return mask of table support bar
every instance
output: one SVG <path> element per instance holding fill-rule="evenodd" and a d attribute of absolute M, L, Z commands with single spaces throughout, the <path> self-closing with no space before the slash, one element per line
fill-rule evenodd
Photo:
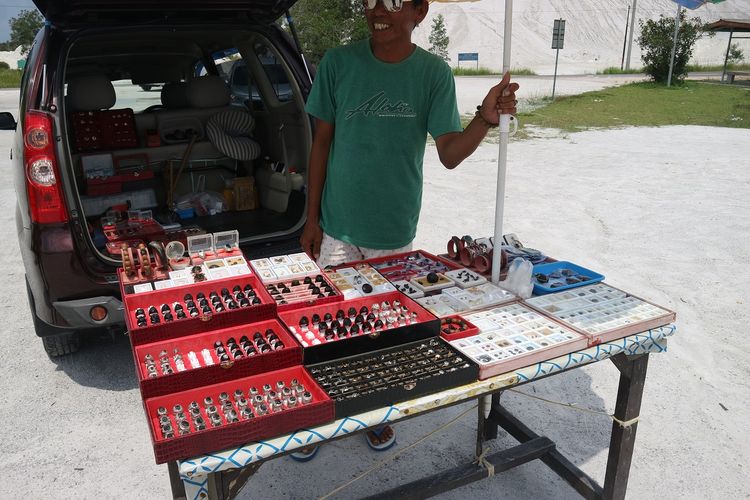
<path fill-rule="evenodd" d="M 457 467 L 434 475 L 366 498 L 371 499 L 390 500 L 394 498 L 413 499 L 419 499 L 428 498 L 482 479 L 490 476 L 489 469 L 475 462 Z M 507 470 L 542 457 L 555 449 L 555 445 L 548 437 L 538 437 L 511 448 L 484 457 L 486 461 L 493 465 L 495 473 Z"/>

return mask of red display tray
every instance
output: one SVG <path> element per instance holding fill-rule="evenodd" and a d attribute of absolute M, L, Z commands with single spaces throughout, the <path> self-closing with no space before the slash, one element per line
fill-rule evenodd
<path fill-rule="evenodd" d="M 328 285 L 332 288 L 336 295 L 332 296 L 327 296 L 323 298 L 308 298 L 297 301 L 286 301 L 289 303 L 283 304 L 278 303 L 274 298 L 274 300 L 277 304 L 277 311 L 282 312 L 305 307 L 320 306 L 327 304 L 337 303 L 343 301 L 344 297 L 339 290 L 327 277 L 322 271 L 320 274 Z M 277 285 L 284 283 L 290 283 L 292 279 L 285 279 L 272 282 L 266 284 L 266 289 L 271 285 Z M 294 278 L 302 281 L 306 277 L 299 278 Z M 268 292 L 273 297 L 272 293 Z"/>
<path fill-rule="evenodd" d="M 88 196 L 97 196 L 122 192 L 124 183 L 131 183 L 150 179 L 154 178 L 154 172 L 149 170 L 143 170 L 143 171 L 119 174 L 104 178 L 94 178 L 86 179 L 86 192 Z"/>
<path fill-rule="evenodd" d="M 439 257 L 423 250 L 415 250 L 406 252 L 346 264 L 338 267 L 353 267 L 358 264 L 365 263 L 369 264 L 385 278 L 390 282 L 402 280 L 410 281 L 410 279 L 424 274 L 414 271 L 410 271 L 403 269 L 399 270 L 402 266 L 397 264 L 393 266 L 377 268 L 375 266 L 380 264 L 398 260 L 409 256 L 413 256 L 419 254 L 437 263 L 442 264 L 452 270 L 463 267 L 452 260 Z"/>
<path fill-rule="evenodd" d="M 440 336 L 449 341 L 470 337 L 479 333 L 479 329 L 475 325 L 459 315 L 453 315 L 441 318 L 441 329 Z M 447 333 L 443 330 L 448 319 L 453 321 L 465 323 L 467 327 L 465 330 L 454 333 Z"/>
<path fill-rule="evenodd" d="M 133 350 L 142 396 L 148 398 L 248 376 L 301 364 L 302 360 L 302 350 L 294 338 L 278 320 L 273 319 L 265 321 L 220 329 L 167 341 L 162 341 L 136 346 Z M 235 360 L 229 352 L 230 362 L 220 363 L 213 347 L 216 340 L 225 343 L 231 336 L 238 340 L 244 335 L 252 339 L 255 332 L 264 332 L 269 328 L 273 329 L 285 347 L 282 349 Z M 174 373 L 165 375 L 159 374 L 154 378 L 149 377 L 145 362 L 145 355 L 151 354 L 159 367 L 159 354 L 163 351 L 167 352 Z M 186 367 L 191 367 L 188 352 L 194 351 L 201 365 L 205 364 L 201 353 L 202 349 L 208 349 L 215 364 L 196 368 L 188 368 L 184 371 L 177 371 L 174 361 L 174 354 L 180 354 Z"/>
<path fill-rule="evenodd" d="M 279 313 L 279 317 L 292 333 L 300 334 L 308 345 L 303 345 L 303 359 L 305 364 L 317 363 L 398 345 L 439 335 L 439 320 L 413 300 L 399 292 L 390 292 L 369 297 L 352 299 L 337 303 L 292 310 Z M 307 340 L 299 325 L 300 320 L 304 316 L 309 319 L 316 313 L 323 319 L 328 312 L 335 318 L 339 308 L 347 314 L 349 307 L 359 311 L 362 306 L 367 306 L 369 310 L 374 303 L 382 304 L 385 300 L 392 304 L 397 300 L 417 315 L 416 322 L 402 326 L 397 326 L 382 330 L 334 339 L 327 341 L 323 340 L 316 346 Z M 299 337 L 294 337 L 299 341 Z"/>
<path fill-rule="evenodd" d="M 273 437 L 303 428 L 324 424 L 334 419 L 334 404 L 303 367 L 297 366 L 275 371 L 211 385 L 158 397 L 144 399 L 144 408 L 146 413 L 157 464 L 186 459 L 198 455 L 213 452 L 259 440 Z M 225 392 L 230 395 L 230 400 L 234 401 L 233 393 L 238 389 L 242 390 L 247 398 L 249 387 L 261 388 L 265 384 L 273 384 L 282 379 L 288 386 L 295 377 L 312 394 L 313 398 L 311 403 L 233 423 L 226 423 L 223 419 L 220 427 L 212 427 L 203 407 L 202 401 L 208 395 L 218 402 L 220 393 Z M 192 432 L 180 436 L 176 431 L 173 438 L 166 439 L 162 437 L 157 410 L 161 406 L 167 409 L 173 428 L 177 429 L 172 409 L 176 403 L 183 406 Z M 193 401 L 198 402 L 201 407 L 201 416 L 206 420 L 207 426 L 206 430 L 196 431 L 188 413 L 189 404 Z"/>
<path fill-rule="evenodd" d="M 122 279 L 120 280 L 121 292 L 123 299 L 126 324 L 130 333 L 131 342 L 133 346 L 176 338 L 184 336 L 274 318 L 276 311 L 276 305 L 257 278 L 251 275 L 242 275 L 225 279 L 205 281 L 191 285 L 169 288 L 147 292 L 126 294 Z M 159 310 L 162 303 L 172 304 L 178 302 L 184 305 L 183 295 L 190 293 L 194 298 L 199 292 L 203 292 L 207 298 L 212 290 L 220 293 L 222 288 L 232 289 L 236 284 L 244 288 L 245 284 L 251 284 L 262 304 L 207 314 L 201 314 L 194 318 L 177 319 L 166 323 L 159 311 L 161 323 L 138 328 L 135 313 L 137 308 L 146 308 L 153 305 Z M 122 275 L 122 268 L 117 272 Z"/>

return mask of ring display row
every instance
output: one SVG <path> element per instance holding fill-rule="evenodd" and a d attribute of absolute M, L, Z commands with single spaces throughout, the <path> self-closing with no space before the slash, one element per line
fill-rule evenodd
<path fill-rule="evenodd" d="M 295 378 L 289 382 L 279 381 L 274 384 L 265 384 L 262 388 L 250 387 L 246 394 L 242 389 L 235 390 L 233 394 L 223 392 L 215 396 L 208 395 L 201 401 L 191 401 L 186 407 L 178 403 L 169 409 L 163 406 L 155 410 L 162 439 L 170 439 L 178 435 L 185 435 L 211 428 L 217 427 L 276 413 L 312 403 L 313 395 Z"/>
<path fill-rule="evenodd" d="M 436 339 L 431 340 L 396 350 L 373 354 L 346 361 L 337 361 L 311 367 L 310 372 L 319 384 L 328 394 L 330 398 L 339 401 L 367 396 L 387 390 L 394 386 L 400 387 L 436 376 L 440 376 L 470 367 L 469 362 Z"/>
<path fill-rule="evenodd" d="M 266 289 L 278 305 L 282 305 L 335 296 L 339 293 L 326 281 L 323 275 L 319 274 L 313 277 L 309 276 L 302 279 L 295 279 L 273 283 L 266 285 Z"/>
<path fill-rule="evenodd" d="M 296 326 L 287 325 L 303 346 L 316 345 L 336 340 L 408 325 L 419 322 L 417 313 L 409 310 L 406 305 L 401 304 L 397 299 L 392 302 L 386 301 L 373 303 L 370 307 L 364 305 L 358 310 L 351 306 L 347 310 L 339 309 L 335 312 L 325 312 L 322 316 L 317 313 L 307 316 L 302 316 Z"/>
<path fill-rule="evenodd" d="M 178 349 L 174 349 L 171 356 L 166 350 L 162 350 L 156 359 L 152 353 L 145 354 L 144 361 L 149 378 L 155 378 L 161 375 L 168 375 L 174 373 L 216 364 L 227 363 L 240 359 L 283 349 L 285 345 L 273 329 L 269 328 L 263 333 L 257 331 L 250 336 L 244 334 L 238 342 L 234 337 L 230 337 L 225 343 L 218 339 L 211 348 L 205 348 L 197 352 L 193 351 L 186 352 L 187 362 Z"/>
<path fill-rule="evenodd" d="M 137 308 L 134 313 L 137 327 L 141 328 L 152 325 L 190 318 L 196 318 L 202 315 L 208 315 L 229 310 L 248 307 L 261 304 L 261 300 L 251 285 L 247 284 L 243 287 L 236 285 L 231 291 L 227 288 L 223 288 L 220 295 L 215 291 L 209 292 L 207 297 L 203 292 L 196 293 L 195 298 L 191 293 L 184 294 L 182 302 L 165 303 Z"/>

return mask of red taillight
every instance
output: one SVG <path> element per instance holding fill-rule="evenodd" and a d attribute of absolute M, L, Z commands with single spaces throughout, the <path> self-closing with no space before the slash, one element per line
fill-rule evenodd
<path fill-rule="evenodd" d="M 54 138 L 51 118 L 48 114 L 37 111 L 30 111 L 26 114 L 24 126 L 24 155 L 29 203 L 32 221 L 43 224 L 67 222 L 68 218 L 60 187 L 57 181 L 58 173 L 57 163 L 54 148 Z"/>

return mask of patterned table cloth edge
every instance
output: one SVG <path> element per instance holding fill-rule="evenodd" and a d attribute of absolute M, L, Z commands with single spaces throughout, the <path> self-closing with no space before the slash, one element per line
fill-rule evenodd
<path fill-rule="evenodd" d="M 407 416 L 416 414 L 455 402 L 473 398 L 481 394 L 508 387 L 583 365 L 603 360 L 621 353 L 632 355 L 663 352 L 667 351 L 667 338 L 676 332 L 676 325 L 668 325 L 617 340 L 601 344 L 487 379 L 387 407 L 374 410 L 309 429 L 302 429 L 292 433 L 267 440 L 252 443 L 236 448 L 179 462 L 179 471 L 186 488 L 187 498 L 199 500 L 207 495 L 207 474 L 224 470 L 243 467 L 255 462 L 267 459 L 275 455 L 318 443 L 365 428 L 396 421 Z"/>

